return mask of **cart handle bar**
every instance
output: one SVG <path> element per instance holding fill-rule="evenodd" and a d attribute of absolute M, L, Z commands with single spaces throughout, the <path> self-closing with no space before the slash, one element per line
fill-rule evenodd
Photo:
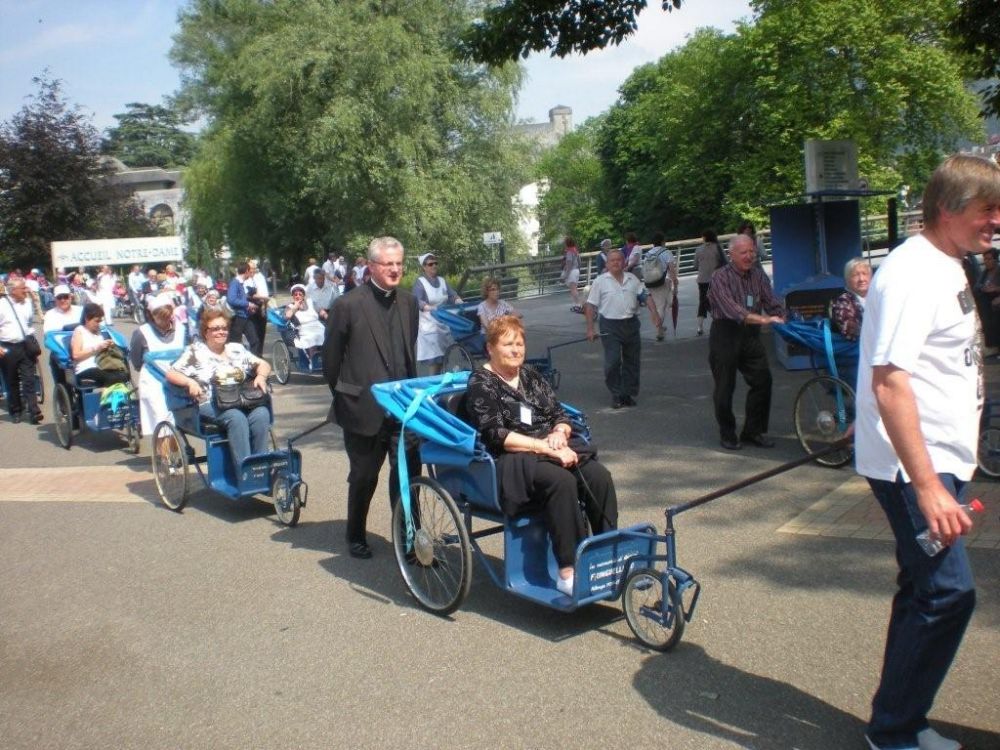
<path fill-rule="evenodd" d="M 328 419 L 302 432 L 287 438 L 287 442 L 290 447 L 293 443 L 331 423 L 333 421 Z"/>
<path fill-rule="evenodd" d="M 669 506 L 664 510 L 668 518 L 690 509 L 704 504 L 764 480 L 811 462 L 818 458 L 842 449 L 851 442 L 852 437 L 848 436 L 841 439 L 821 450 L 759 473 L 685 503 Z"/>
<path fill-rule="evenodd" d="M 570 345 L 589 341 L 589 338 L 583 337 L 564 342 L 546 347 L 550 354 L 552 350 Z M 594 338 L 600 338 L 606 336 L 606 333 L 600 333 Z"/>

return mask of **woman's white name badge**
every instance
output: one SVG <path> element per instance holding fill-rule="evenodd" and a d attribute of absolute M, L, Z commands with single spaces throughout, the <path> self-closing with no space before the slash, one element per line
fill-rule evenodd
<path fill-rule="evenodd" d="M 525 425 L 532 426 L 532 411 L 530 407 L 521 403 L 520 408 L 520 422 Z"/>

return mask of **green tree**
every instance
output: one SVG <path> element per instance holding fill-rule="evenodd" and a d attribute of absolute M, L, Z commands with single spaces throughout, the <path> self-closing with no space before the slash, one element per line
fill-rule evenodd
<path fill-rule="evenodd" d="M 110 184 L 112 168 L 100 158 L 98 132 L 77 108 L 69 106 L 62 94 L 60 82 L 45 76 L 33 79 L 38 88 L 30 103 L 0 127 L 0 266 L 48 266 L 51 241 L 152 235 L 157 232 L 129 193 Z"/>
<path fill-rule="evenodd" d="M 658 225 L 670 233 L 689 234 L 708 224 L 730 228 L 741 217 L 764 218 L 766 204 L 804 191 L 803 144 L 806 139 L 852 139 L 858 144 L 860 171 L 874 188 L 896 190 L 902 182 L 920 185 L 943 154 L 982 131 L 973 97 L 966 91 L 957 58 L 944 47 L 944 30 L 952 8 L 946 0 L 915 0 L 906 4 L 889 4 L 876 0 L 763 0 L 754 4 L 756 18 L 729 37 L 706 29 L 695 34 L 684 47 L 635 72 L 623 86 L 619 103 L 608 113 L 601 135 L 600 153 L 610 189 L 620 200 L 619 224 L 651 232 Z"/>
<path fill-rule="evenodd" d="M 539 180 L 544 187 L 538 206 L 541 242 L 556 245 L 567 235 L 573 236 L 584 250 L 591 248 L 604 238 L 616 234 L 612 218 L 608 212 L 610 200 L 606 194 L 601 165 L 597 151 L 596 137 L 600 124 L 600 119 L 592 118 L 564 137 L 556 145 L 542 154 L 536 168 Z"/>
<path fill-rule="evenodd" d="M 103 152 L 114 156 L 130 167 L 176 167 L 188 164 L 193 156 L 196 145 L 196 136 L 181 129 L 182 120 L 175 111 L 166 107 L 141 103 L 127 103 L 126 112 L 114 115 L 119 125 L 109 129 L 102 147 Z"/>
<path fill-rule="evenodd" d="M 563 57 L 571 53 L 583 53 L 619 44 L 637 29 L 637 15 L 647 7 L 647 0 L 505 0 L 487 8 L 465 33 L 462 45 L 465 54 L 478 61 L 497 65 L 523 57 L 534 51 L 551 50 L 553 56 Z M 681 0 L 661 0 L 660 5 L 665 11 L 681 7 Z"/>
<path fill-rule="evenodd" d="M 1000 4 L 994 0 L 959 0 L 958 9 L 949 28 L 956 48 L 966 55 L 968 60 L 968 69 L 973 77 L 988 80 L 981 92 L 984 114 L 1000 117 L 1000 51 Z"/>
<path fill-rule="evenodd" d="M 294 260 L 332 246 L 360 252 L 374 234 L 396 234 L 412 251 L 438 250 L 454 265 L 482 257 L 481 233 L 488 230 L 516 236 L 516 218 L 510 198 L 528 178 L 527 151 L 511 131 L 513 98 L 521 74 L 514 65 L 491 69 L 457 61 L 454 52 L 458 36 L 469 21 L 468 3 L 455 0 L 344 1 L 302 0 L 279 4 L 250 0 L 196 0 L 181 16 L 172 56 L 185 73 L 185 85 L 178 100 L 210 120 L 201 148 L 185 177 L 194 242 L 205 238 L 214 247 L 226 240 L 238 255 L 258 254 Z"/>

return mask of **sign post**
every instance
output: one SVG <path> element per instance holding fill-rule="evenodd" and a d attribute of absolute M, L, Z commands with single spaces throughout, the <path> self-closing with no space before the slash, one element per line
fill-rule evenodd
<path fill-rule="evenodd" d="M 54 269 L 63 268 L 108 265 L 112 266 L 181 261 L 183 257 L 182 237 L 177 236 L 150 237 L 70 241 L 56 241 L 51 243 L 52 264 Z"/>

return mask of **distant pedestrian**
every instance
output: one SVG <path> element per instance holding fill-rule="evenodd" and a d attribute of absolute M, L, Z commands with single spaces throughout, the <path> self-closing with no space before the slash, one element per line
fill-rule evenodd
<path fill-rule="evenodd" d="M 676 262 L 673 253 L 665 247 L 663 232 L 656 232 L 652 239 L 653 245 L 645 254 L 643 262 L 643 282 L 648 290 L 660 321 L 656 334 L 656 341 L 663 341 L 667 311 L 672 309 L 675 301 L 678 279 Z M 674 317 L 674 325 L 676 333 L 676 317 Z"/>
<path fill-rule="evenodd" d="M 703 335 L 703 328 L 705 319 L 710 312 L 708 297 L 709 283 L 714 272 L 727 263 L 722 247 L 714 230 L 708 229 L 703 234 L 703 244 L 696 250 L 694 265 L 697 275 L 697 283 L 699 291 L 699 304 L 697 314 L 698 322 L 697 335 Z"/>
<path fill-rule="evenodd" d="M 560 279 L 568 287 L 572 302 L 571 311 L 582 314 L 583 310 L 580 304 L 578 286 L 580 274 L 580 256 L 576 241 L 571 237 L 567 236 L 564 241 L 564 249 L 563 264 Z"/>
<path fill-rule="evenodd" d="M 928 723 L 928 712 L 956 654 L 973 611 L 976 596 L 971 567 L 962 538 L 972 527 L 972 521 L 959 504 L 975 471 L 984 378 L 981 340 L 975 305 L 961 262 L 964 255 L 987 252 L 993 232 L 1000 226 L 1000 166 L 971 154 L 947 158 L 932 174 L 923 194 L 924 229 L 900 245 L 883 261 L 869 288 L 861 333 L 856 432 L 856 472 L 865 477 L 887 517 L 895 538 L 899 588 L 893 600 L 880 680 L 865 738 L 872 749 L 959 750 L 960 744 L 938 734 Z M 924 530 L 946 547 L 930 557 L 915 540 Z"/>
<path fill-rule="evenodd" d="M 444 352 L 453 341 L 450 329 L 433 317 L 433 311 L 443 305 L 461 303 L 462 299 L 457 293 L 438 272 L 438 259 L 434 253 L 426 253 L 419 256 L 422 273 L 415 283 L 412 291 L 420 310 L 419 331 L 416 345 L 417 359 L 418 363 L 425 366 L 431 375 L 441 373 Z"/>
<path fill-rule="evenodd" d="M 641 268 L 642 250 L 638 243 L 638 239 L 635 233 L 630 231 L 625 234 L 625 243 L 622 249 L 625 259 L 625 271 L 632 273 L 638 276 L 641 274 Z"/>
<path fill-rule="evenodd" d="M 743 234 L 735 236 L 729 246 L 731 262 L 712 276 L 708 293 L 713 315 L 709 344 L 709 361 L 714 381 L 713 399 L 721 444 L 726 449 L 739 450 L 745 442 L 767 448 L 774 447 L 774 441 L 766 435 L 768 429 L 772 386 L 772 378 L 764 345 L 760 340 L 760 327 L 767 324 L 784 322 L 784 309 L 774 294 L 770 281 L 762 269 L 755 265 L 756 255 L 752 239 Z M 738 439 L 732 404 L 737 372 L 741 373 L 749 388 L 746 400 L 744 425 Z"/>
<path fill-rule="evenodd" d="M 609 239 L 605 239 L 601 241 L 596 263 L 597 267 L 597 275 L 603 274 L 606 270 L 608 253 L 612 248 L 612 241 Z"/>
<path fill-rule="evenodd" d="M 605 383 L 612 395 L 612 409 L 635 405 L 639 390 L 641 342 L 638 309 L 643 302 L 649 308 L 654 326 L 659 329 L 662 322 L 642 282 L 634 275 L 624 271 L 625 258 L 622 250 L 614 249 L 608 253 L 608 270 L 594 281 L 584 308 L 587 322 L 587 337 L 592 342 L 597 336 L 595 329 L 595 314 L 598 319 L 604 352 Z"/>

